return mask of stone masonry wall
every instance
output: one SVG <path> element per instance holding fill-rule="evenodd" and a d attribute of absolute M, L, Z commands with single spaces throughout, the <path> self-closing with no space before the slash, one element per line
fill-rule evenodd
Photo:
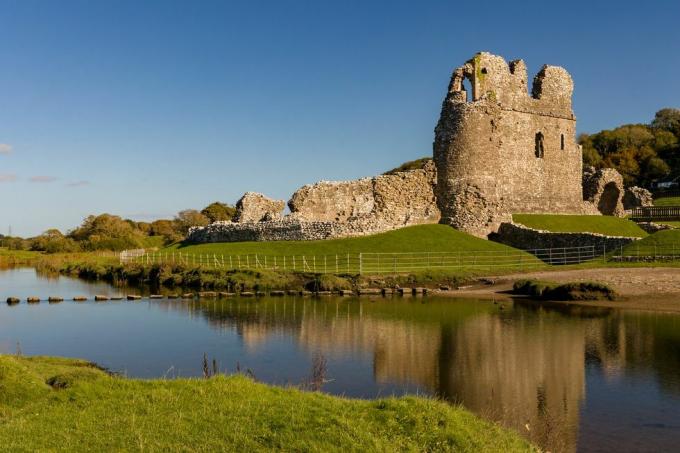
<path fill-rule="evenodd" d="M 527 66 L 520 60 L 508 63 L 501 57 L 481 52 L 454 72 L 435 132 L 434 157 L 438 172 L 437 199 L 442 215 L 442 222 L 483 238 L 513 213 L 555 213 L 570 214 L 583 212 L 581 180 L 582 165 L 581 148 L 576 144 L 575 119 L 571 104 L 573 85 L 571 77 L 562 67 L 544 66 L 534 79 L 531 96 L 528 92 Z M 467 93 L 463 81 L 470 80 L 473 93 Z M 474 203 L 460 202 L 472 198 Z"/>
<path fill-rule="evenodd" d="M 488 239 L 517 248 L 527 250 L 536 249 L 559 248 L 582 247 L 594 246 L 598 251 L 607 250 L 612 250 L 628 244 L 638 239 L 638 238 L 615 236 L 610 236 L 594 233 L 562 233 L 540 230 L 529 228 L 519 224 L 509 223 L 502 223 L 497 232 L 490 234 Z"/>
<path fill-rule="evenodd" d="M 235 221 L 240 223 L 255 222 L 280 218 L 286 203 L 282 200 L 274 200 L 259 193 L 251 192 L 247 192 L 236 202 L 236 210 Z"/>
<path fill-rule="evenodd" d="M 436 170 L 433 163 L 429 162 L 422 169 L 407 171 L 350 181 L 336 182 L 322 182 L 304 186 L 294 193 L 289 202 L 291 213 L 282 218 L 283 203 L 254 193 L 247 193 L 237 204 L 237 222 L 217 222 L 205 227 L 192 228 L 186 240 L 193 242 L 273 241 L 278 240 L 315 240 L 366 235 L 387 231 L 411 225 L 439 222 L 440 216 L 434 194 L 434 186 L 436 182 Z"/>

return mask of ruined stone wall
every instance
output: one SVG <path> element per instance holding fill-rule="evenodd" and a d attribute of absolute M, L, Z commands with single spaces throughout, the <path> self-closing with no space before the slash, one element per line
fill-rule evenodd
<path fill-rule="evenodd" d="M 593 246 L 598 251 L 613 250 L 639 239 L 635 238 L 618 236 L 610 236 L 594 233 L 581 232 L 575 233 L 563 232 L 553 232 L 529 228 L 523 225 L 511 223 L 502 223 L 496 232 L 489 235 L 489 239 L 520 249 L 527 250 L 558 248 L 584 247 Z"/>
<path fill-rule="evenodd" d="M 265 220 L 271 220 L 280 218 L 286 203 L 282 200 L 274 200 L 259 193 L 251 192 L 247 192 L 236 202 L 236 210 L 235 221 L 240 223 L 255 222 L 259 222 Z"/>
<path fill-rule="evenodd" d="M 438 223 L 440 216 L 434 193 L 434 187 L 436 183 L 436 169 L 433 162 L 428 162 L 423 169 L 412 170 L 351 181 L 335 182 L 322 182 L 304 186 L 294 193 L 288 204 L 293 217 L 307 221 L 331 221 L 347 223 L 383 224 L 382 230 L 423 223 Z"/>
<path fill-rule="evenodd" d="M 351 181 L 335 182 L 322 182 L 304 186 L 294 193 L 289 203 L 291 214 L 282 217 L 283 202 L 270 199 L 260 194 L 247 192 L 237 204 L 236 222 L 217 222 L 205 227 L 193 227 L 186 239 L 191 242 L 227 242 L 248 241 L 317 240 L 368 235 L 416 224 L 437 223 L 440 217 L 434 194 L 434 187 L 436 180 L 436 169 L 431 161 L 423 169 L 413 170 Z"/>
<path fill-rule="evenodd" d="M 625 215 L 623 203 L 624 191 L 623 179 L 619 172 L 612 168 L 596 169 L 593 167 L 586 167 L 582 175 L 583 193 L 583 197 L 587 205 L 592 205 L 597 212 L 606 215 L 611 215 L 621 217 Z"/>
<path fill-rule="evenodd" d="M 545 65 L 534 79 L 532 95 L 528 93 L 526 65 L 520 60 L 508 63 L 501 57 L 481 52 L 462 67 L 454 71 L 448 93 L 444 101 L 439 122 L 435 130 L 434 157 L 438 174 L 436 193 L 443 222 L 469 233 L 484 237 L 509 218 L 510 213 L 582 213 L 583 209 L 581 181 L 582 165 L 581 150 L 575 138 L 575 120 L 571 105 L 573 82 L 565 69 Z M 469 100 L 463 82 L 466 78 L 473 85 Z M 459 201 L 474 198 L 474 203 Z"/>

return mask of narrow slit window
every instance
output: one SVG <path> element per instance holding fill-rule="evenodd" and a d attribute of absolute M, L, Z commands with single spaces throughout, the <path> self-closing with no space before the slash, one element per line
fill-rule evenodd
<path fill-rule="evenodd" d="M 542 133 L 538 132 L 535 136 L 535 154 L 537 158 L 543 158 L 544 156 L 544 137 Z"/>
<path fill-rule="evenodd" d="M 564 134 L 561 134 L 560 139 L 560 149 L 563 150 L 565 149 L 565 141 Z"/>

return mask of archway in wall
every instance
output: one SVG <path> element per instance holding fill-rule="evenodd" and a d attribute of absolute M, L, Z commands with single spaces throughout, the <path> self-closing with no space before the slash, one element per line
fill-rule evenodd
<path fill-rule="evenodd" d="M 618 202 L 620 195 L 620 191 L 617 186 L 615 182 L 609 182 L 604 186 L 598 205 L 598 209 L 602 214 L 607 215 L 614 215 Z"/>

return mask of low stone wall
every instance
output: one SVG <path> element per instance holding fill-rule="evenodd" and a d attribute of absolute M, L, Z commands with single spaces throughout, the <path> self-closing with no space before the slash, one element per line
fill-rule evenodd
<path fill-rule="evenodd" d="M 383 224 L 368 224 L 364 222 L 355 222 L 345 223 L 325 221 L 305 221 L 289 216 L 278 220 L 242 223 L 223 221 L 214 223 L 204 227 L 194 227 L 190 229 L 187 238 L 187 242 L 198 243 L 221 242 L 262 241 L 319 240 L 367 235 L 391 230 L 395 227 Z"/>
<path fill-rule="evenodd" d="M 510 223 L 502 223 L 497 232 L 489 235 L 490 240 L 508 245 L 517 248 L 526 250 L 556 248 L 586 247 L 591 246 L 596 247 L 597 251 L 612 250 L 624 246 L 637 240 L 638 238 L 615 236 L 610 236 L 594 233 L 578 232 L 580 233 L 571 233 L 551 232 L 542 230 L 532 229 L 520 224 Z"/>

